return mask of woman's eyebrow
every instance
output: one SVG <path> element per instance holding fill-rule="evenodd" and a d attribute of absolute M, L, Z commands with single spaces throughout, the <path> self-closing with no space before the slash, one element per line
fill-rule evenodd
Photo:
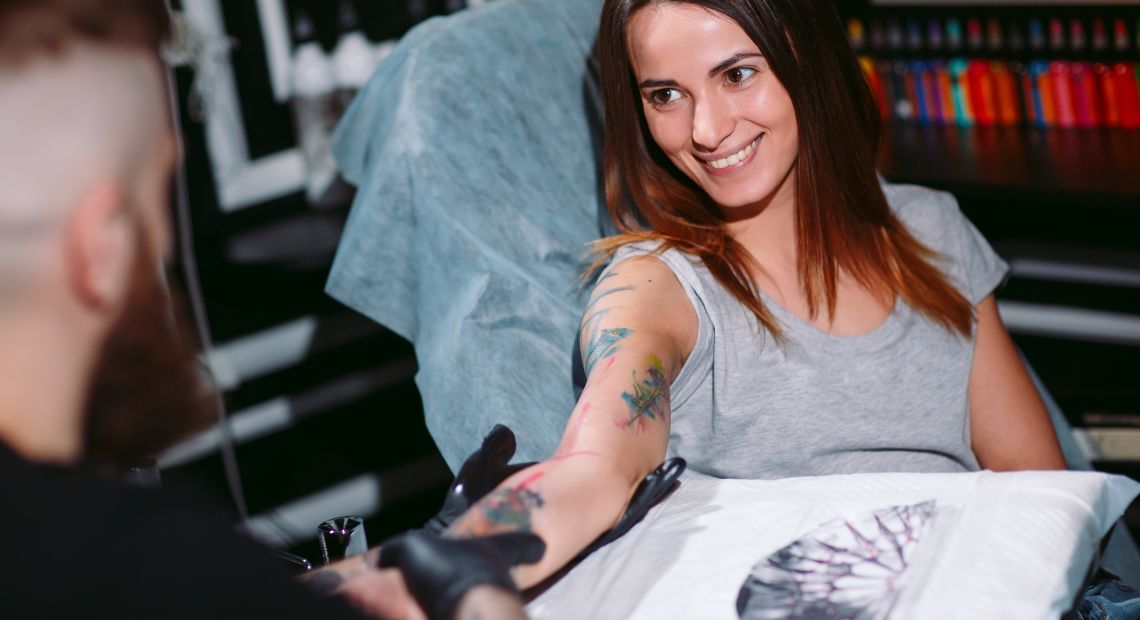
<path fill-rule="evenodd" d="M 756 52 L 740 52 L 726 59 L 711 69 L 708 74 L 710 78 L 715 76 L 735 64 L 747 58 L 754 57 L 762 57 L 763 54 Z"/>
<path fill-rule="evenodd" d="M 653 79 L 648 79 L 643 81 L 639 85 L 640 89 L 650 88 L 671 87 L 677 87 L 677 82 L 673 80 Z"/>
<path fill-rule="evenodd" d="M 747 58 L 756 57 L 763 57 L 763 54 L 756 52 L 741 52 L 730 57 L 719 63 L 708 72 L 709 78 L 713 77 L 737 63 Z M 674 80 L 668 79 L 648 79 L 639 83 L 639 88 L 643 89 L 648 88 L 675 87 L 679 84 Z"/>

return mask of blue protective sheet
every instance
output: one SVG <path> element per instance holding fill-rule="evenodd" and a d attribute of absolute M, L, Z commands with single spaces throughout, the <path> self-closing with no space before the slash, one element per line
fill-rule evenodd
<path fill-rule="evenodd" d="M 600 0 L 498 0 L 483 7 L 424 23 L 408 34 L 375 74 L 343 119 L 334 138 L 334 151 L 343 175 L 359 189 L 326 289 L 330 295 L 414 342 L 419 364 L 417 377 L 429 430 L 453 471 L 497 421 L 518 430 L 520 459 L 539 459 L 553 452 L 574 401 L 570 360 L 583 301 L 576 278 L 586 265 L 587 243 L 600 235 L 596 159 L 590 128 L 594 100 L 586 66 L 597 28 Z"/>

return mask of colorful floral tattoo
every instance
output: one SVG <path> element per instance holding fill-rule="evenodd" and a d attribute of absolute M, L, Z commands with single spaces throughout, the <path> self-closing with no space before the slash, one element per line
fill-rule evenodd
<path fill-rule="evenodd" d="M 633 333 L 633 329 L 622 327 L 601 329 L 602 319 L 609 314 L 611 308 L 604 308 L 593 312 L 594 307 L 604 298 L 615 293 L 626 292 L 635 290 L 635 286 L 626 286 L 604 289 L 600 289 L 601 282 L 617 274 L 612 272 L 600 279 L 594 295 L 584 313 L 586 317 L 582 324 L 582 331 L 584 336 L 583 353 L 583 359 L 586 375 L 590 375 L 596 363 L 613 355 L 619 350 L 619 342 Z"/>
<path fill-rule="evenodd" d="M 628 407 L 628 418 L 621 417 L 614 421 L 620 428 L 632 428 L 639 432 L 644 430 L 648 420 L 666 419 L 667 407 L 668 386 L 661 360 L 657 356 L 651 355 L 646 358 L 649 366 L 646 372 L 647 378 L 638 383 L 636 371 L 631 371 L 633 378 L 633 393 L 623 392 L 622 396 Z"/>
<path fill-rule="evenodd" d="M 527 532 L 532 530 L 532 512 L 542 507 L 545 501 L 541 495 L 528 487 L 543 476 L 540 470 L 515 487 L 500 488 L 490 493 L 478 502 L 476 507 L 481 518 L 474 523 L 465 523 L 457 524 L 454 534 L 460 537 L 483 536 L 506 532 Z"/>

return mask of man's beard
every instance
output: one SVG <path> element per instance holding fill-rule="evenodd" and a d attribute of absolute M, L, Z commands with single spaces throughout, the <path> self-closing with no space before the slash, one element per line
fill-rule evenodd
<path fill-rule="evenodd" d="M 84 456 L 89 464 L 101 467 L 124 468 L 146 464 L 172 445 L 215 420 L 216 401 L 196 354 L 195 342 L 180 305 L 160 281 L 155 255 L 144 241 L 139 244 L 130 291 L 121 315 L 109 333 L 93 376 L 87 405 Z"/>

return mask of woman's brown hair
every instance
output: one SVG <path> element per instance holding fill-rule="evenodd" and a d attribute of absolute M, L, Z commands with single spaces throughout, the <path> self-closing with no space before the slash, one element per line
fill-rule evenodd
<path fill-rule="evenodd" d="M 675 248 L 699 257 L 719 283 L 752 312 L 763 327 L 780 337 L 781 329 L 762 302 L 750 272 L 751 256 L 728 233 L 719 207 L 668 160 L 649 135 L 629 57 L 627 30 L 632 15 L 647 4 L 682 3 L 703 7 L 733 19 L 756 44 L 793 102 L 799 131 L 799 149 L 795 180 L 798 274 L 812 317 L 822 308 L 834 315 L 838 274 L 841 267 L 869 290 L 901 296 L 909 305 L 953 331 L 969 335 L 973 319 L 971 304 L 932 263 L 937 254 L 918 241 L 892 213 L 874 169 L 880 144 L 881 122 L 873 96 L 846 38 L 831 0 L 604 0 L 598 42 L 604 109 L 604 177 L 607 206 L 620 234 L 599 241 L 596 248 L 605 260 L 624 244 L 637 241 L 661 241 L 661 250 Z"/>

